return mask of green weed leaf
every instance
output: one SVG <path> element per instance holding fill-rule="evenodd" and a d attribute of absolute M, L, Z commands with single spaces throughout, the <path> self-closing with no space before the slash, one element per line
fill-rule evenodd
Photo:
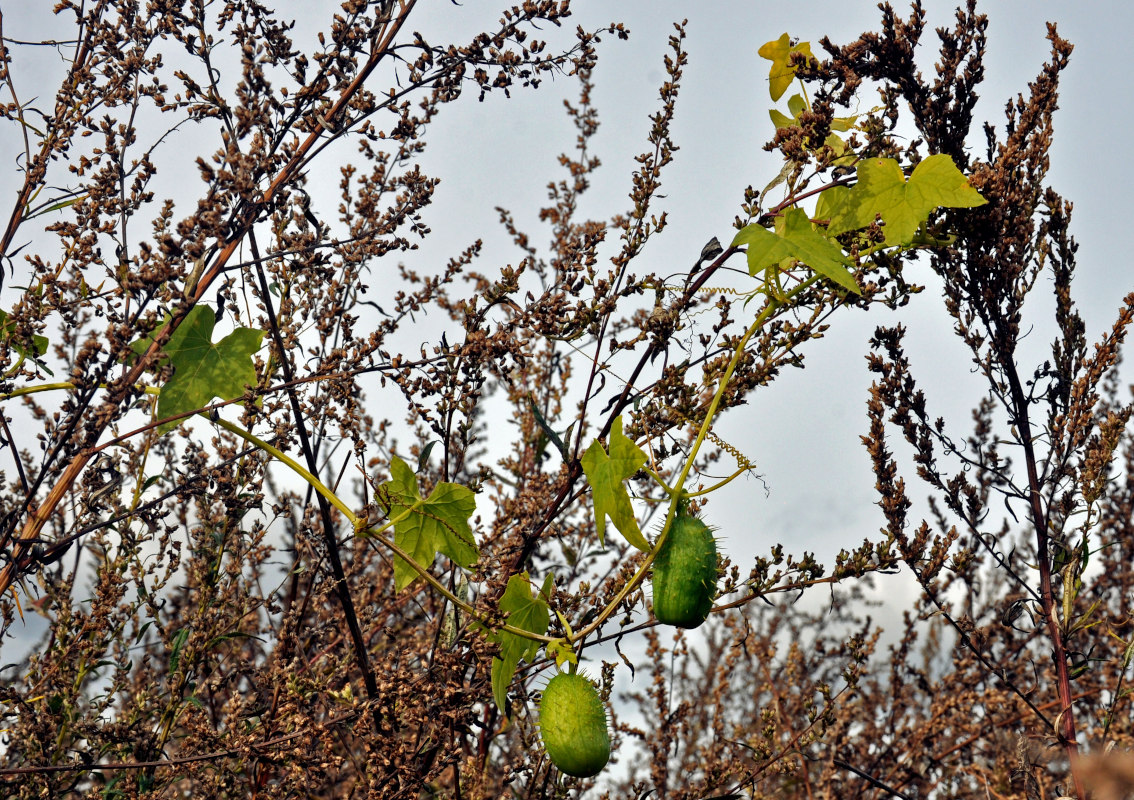
<path fill-rule="evenodd" d="M 557 667 L 561 669 L 568 664 L 578 664 L 578 657 L 574 650 L 570 647 L 565 639 L 558 639 L 546 645 L 546 653 L 548 658 L 554 659 Z"/>
<path fill-rule="evenodd" d="M 825 236 L 812 225 L 805 211 L 797 208 L 790 208 L 784 214 L 781 231 L 770 231 L 757 224 L 751 224 L 739 231 L 732 242 L 732 246 L 747 245 L 747 257 L 750 275 L 755 276 L 768 267 L 782 262 L 786 259 L 795 259 L 854 293 L 859 293 L 859 289 L 854 279 L 844 266 L 848 262 L 839 246 Z"/>
<path fill-rule="evenodd" d="M 812 56 L 809 43 L 804 41 L 792 47 L 788 33 L 784 34 L 776 40 L 770 41 L 761 46 L 757 52 L 760 56 L 773 62 L 769 71 L 770 86 L 770 94 L 773 101 L 778 101 L 795 78 L 795 68 L 789 64 L 791 54 L 797 52 Z"/>
<path fill-rule="evenodd" d="M 511 626 L 540 635 L 546 634 L 550 621 L 550 613 L 547 599 L 550 595 L 553 576 L 549 573 L 538 593 L 533 594 L 531 582 L 527 572 L 511 576 L 499 604 L 500 611 L 506 614 L 506 622 Z M 501 630 L 492 635 L 492 639 L 500 644 L 500 655 L 492 660 L 491 677 L 494 697 L 501 712 L 505 710 L 507 689 L 521 660 L 531 661 L 540 649 L 541 642 Z"/>
<path fill-rule="evenodd" d="M 171 676 L 175 674 L 179 668 L 181 651 L 190 634 L 190 629 L 186 627 L 179 630 L 172 640 L 168 672 Z"/>
<path fill-rule="evenodd" d="M 418 564 L 427 566 L 433 563 L 436 553 L 440 551 L 461 567 L 470 568 L 480 555 L 468 522 L 476 507 L 474 493 L 465 486 L 444 482 L 437 483 L 427 499 L 421 496 L 415 474 L 403 460 L 396 456 L 391 460 L 391 479 L 380 487 L 377 495 L 391 517 L 397 517 L 408 509 L 412 513 L 395 523 L 395 543 L 410 554 Z M 398 592 L 411 584 L 419 574 L 404 560 L 396 556 L 394 566 L 395 583 Z"/>
<path fill-rule="evenodd" d="M 898 162 L 893 159 L 873 158 L 860 162 L 857 169 L 858 181 L 851 189 L 833 193 L 826 206 L 830 211 L 830 222 L 826 232 L 831 236 L 869 226 L 879 215 L 885 223 L 885 242 L 890 245 L 906 245 L 911 243 L 919 225 L 925 222 L 932 211 L 939 207 L 963 208 L 980 206 L 987 202 L 970 184 L 948 155 L 939 154 L 928 157 L 918 164 L 907 182 Z"/>
<path fill-rule="evenodd" d="M 193 308 L 171 336 L 162 351 L 174 367 L 173 375 L 162 387 L 157 410 L 159 419 L 203 408 L 215 397 L 230 401 L 244 394 L 246 387 L 257 385 L 257 375 L 252 357 L 261 346 L 264 331 L 240 327 L 218 342 L 212 342 L 215 315 L 212 309 L 204 305 L 198 305 Z M 144 353 L 154 339 L 155 333 L 132 344 L 132 348 L 139 354 Z M 163 433 L 177 426 L 182 420 L 162 424 L 159 431 Z"/>
<path fill-rule="evenodd" d="M 608 514 L 618 530 L 629 543 L 643 552 L 649 552 L 650 545 L 641 532 L 633 512 L 629 492 L 622 482 L 635 474 L 647 461 L 647 455 L 622 433 L 622 419 L 620 415 L 614 420 L 609 439 L 609 456 L 597 440 L 592 443 L 581 459 L 582 466 L 592 489 L 596 527 L 600 543 L 605 546 L 606 518 Z"/>

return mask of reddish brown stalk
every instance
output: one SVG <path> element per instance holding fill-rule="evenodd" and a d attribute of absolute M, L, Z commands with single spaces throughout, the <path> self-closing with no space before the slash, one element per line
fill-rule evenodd
<path fill-rule="evenodd" d="M 120 406 L 133 391 L 140 378 L 148 371 L 161 348 L 221 273 L 247 233 L 258 220 L 258 215 L 253 213 L 245 220 L 238 233 L 221 248 L 215 259 L 198 281 L 194 292 L 153 340 L 146 351 L 121 378 L 108 387 L 108 394 L 103 404 L 102 422 L 90 437 L 94 442 L 103 433 L 113 416 L 113 410 Z M 77 453 L 63 470 L 40 506 L 29 508 L 29 517 L 23 526 L 19 537 L 14 539 L 11 558 L 0 572 L 0 595 L 6 593 L 19 575 L 19 567 L 57 508 L 93 457 L 94 451 L 88 448 Z M 374 46 L 367 61 L 352 82 L 347 86 L 326 116 L 327 123 L 334 125 L 386 53 L 417 0 L 404 0 L 401 4 L 401 13 L 385 25 L 384 33 Z M 269 205 L 277 193 L 295 179 L 308 152 L 322 137 L 322 130 L 313 130 L 265 191 L 260 201 L 261 205 Z M 17 209 L 8 227 L 12 233 L 19 223 Z M 25 183 L 24 192 L 30 192 L 30 183 Z M 10 233 L 0 243 L 5 246 Z"/>

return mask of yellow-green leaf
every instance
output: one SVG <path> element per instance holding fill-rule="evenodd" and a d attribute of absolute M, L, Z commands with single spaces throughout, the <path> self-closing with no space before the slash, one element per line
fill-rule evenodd
<path fill-rule="evenodd" d="M 807 107 L 806 100 L 799 94 L 792 96 L 788 102 L 788 108 L 792 115 L 791 117 L 776 109 L 770 109 L 769 114 L 774 126 L 778 129 L 801 127 L 800 117 Z M 854 160 L 854 153 L 848 153 L 845 143 L 837 134 L 831 133 L 826 137 L 824 144 L 832 149 L 839 157 L 829 162 L 834 166 L 850 165 Z M 831 122 L 831 130 L 836 131 L 846 131 L 854 128 L 857 116 L 849 117 L 834 117 Z"/>
<path fill-rule="evenodd" d="M 530 578 L 527 571 L 511 577 L 499 603 L 500 610 L 506 615 L 505 620 L 508 625 L 539 635 L 546 634 L 550 621 L 550 614 L 547 599 L 550 595 L 553 576 L 549 573 L 538 593 L 533 594 Z M 501 630 L 489 637 L 500 644 L 500 655 L 492 660 L 491 679 L 495 699 L 501 711 L 505 711 L 507 689 L 521 660 L 531 660 L 539 650 L 541 642 Z"/>
<path fill-rule="evenodd" d="M 565 639 L 557 639 L 546 644 L 546 653 L 547 657 L 554 660 L 558 668 L 562 668 L 567 664 L 578 664 L 578 659 L 577 654 L 568 644 Z"/>
<path fill-rule="evenodd" d="M 771 109 L 769 113 L 771 120 L 778 130 L 780 128 L 801 127 L 800 116 L 807 108 L 806 102 L 802 95 L 795 94 L 788 100 L 788 110 L 792 113 L 790 117 L 776 109 Z M 857 115 L 846 117 L 832 117 L 830 128 L 834 131 L 847 131 L 853 129 L 857 120 Z"/>
<path fill-rule="evenodd" d="M 633 546 L 644 552 L 649 552 L 650 545 L 641 532 L 634 514 L 629 494 L 623 482 L 637 472 L 647 461 L 647 455 L 622 433 L 622 419 L 620 415 L 614 420 L 609 439 L 609 456 L 597 440 L 592 443 L 581 459 L 583 469 L 592 488 L 596 528 L 601 544 L 605 545 L 605 528 L 608 515 L 624 538 Z"/>
<path fill-rule="evenodd" d="M 918 226 L 925 222 L 932 211 L 939 207 L 963 208 L 980 206 L 986 202 L 946 154 L 935 154 L 919 163 L 907 181 L 897 161 L 889 158 L 873 158 L 860 162 L 857 169 L 858 182 L 848 191 L 832 196 L 831 211 L 828 236 L 869 226 L 879 215 L 885 224 L 885 240 L 887 244 L 902 245 L 911 243 Z"/>
<path fill-rule="evenodd" d="M 391 518 L 395 518 L 395 543 L 409 554 L 419 565 L 430 566 L 439 550 L 458 565 L 467 568 L 474 564 L 479 555 L 468 521 L 476 507 L 474 493 L 465 486 L 444 482 L 437 483 L 427 499 L 421 496 L 416 475 L 403 460 L 396 456 L 391 461 L 391 479 L 380 487 L 377 496 Z M 418 574 L 404 559 L 396 556 L 394 564 L 395 585 L 398 591 L 411 584 Z"/>
<path fill-rule="evenodd" d="M 747 245 L 747 257 L 750 275 L 755 276 L 769 266 L 782 263 L 785 259 L 794 259 L 805 264 L 818 273 L 832 280 L 852 292 L 859 293 L 859 289 L 853 277 L 844 266 L 847 260 L 840 247 L 815 229 L 803 209 L 791 208 L 784 213 L 781 230 L 773 232 L 753 223 L 739 231 L 732 242 L 732 246 Z"/>
<path fill-rule="evenodd" d="M 770 86 L 770 93 L 773 101 L 777 101 L 791 84 L 795 77 L 795 68 L 789 64 L 791 53 L 800 52 L 811 58 L 810 42 L 802 42 L 796 45 L 792 45 L 787 32 L 777 39 L 766 43 L 759 48 L 758 55 L 773 62 L 769 71 Z"/>

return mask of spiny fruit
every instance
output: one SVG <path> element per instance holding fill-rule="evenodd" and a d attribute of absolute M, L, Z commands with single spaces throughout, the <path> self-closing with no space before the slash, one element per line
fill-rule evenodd
<path fill-rule="evenodd" d="M 654 613 L 659 622 L 685 628 L 696 628 L 702 624 L 711 610 L 716 592 L 718 574 L 716 545 L 711 531 L 699 518 L 688 515 L 682 507 L 674 519 L 653 563 L 653 601 Z"/>
<path fill-rule="evenodd" d="M 540 731 L 547 752 L 553 763 L 565 774 L 582 778 L 595 776 L 608 762 L 611 748 L 605 709 L 594 685 L 584 675 L 560 673 L 551 679 L 543 692 L 540 707 Z"/>

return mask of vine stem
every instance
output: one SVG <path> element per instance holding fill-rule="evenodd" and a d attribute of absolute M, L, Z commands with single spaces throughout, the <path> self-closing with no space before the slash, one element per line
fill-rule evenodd
<path fill-rule="evenodd" d="M 297 474 L 347 518 L 357 535 L 372 538 L 404 561 L 439 594 L 481 625 L 545 644 L 561 640 L 560 638 L 531 632 L 507 624 L 493 623 L 467 602 L 462 601 L 425 567 L 383 533 L 410 515 L 413 509 L 407 509 L 378 528 L 368 528 L 365 519 L 356 514 L 316 476 L 295 460 L 263 439 L 214 413 L 200 415 L 267 453 Z M 684 496 L 680 489 L 685 483 L 719 408 L 728 385 L 750 340 L 779 309 L 819 280 L 821 276 L 815 274 L 781 297 L 769 293 L 767 303 L 748 328 L 735 349 L 676 482 L 676 489 L 671 489 L 655 477 L 672 495 L 661 533 L 642 565 L 593 621 L 581 630 L 566 638 L 570 644 L 580 641 L 598 629 L 643 581 L 667 535 L 679 501 Z M 60 389 L 73 390 L 74 386 L 66 381 L 17 389 L 6 397 Z M 160 393 L 155 387 L 146 387 L 146 393 Z"/>
<path fill-rule="evenodd" d="M 718 411 L 729 383 L 750 340 L 778 310 L 819 280 L 821 276 L 815 274 L 803 281 L 781 298 L 769 292 L 767 302 L 738 343 L 707 411 L 696 438 L 689 452 L 671 495 L 670 503 L 661 533 L 643 562 L 633 576 L 616 594 L 594 620 L 568 640 L 573 643 L 581 640 L 598 629 L 616 610 L 644 579 L 669 532 L 678 504 L 684 495 L 682 489 L 693 467 L 700 448 L 707 437 L 713 420 Z"/>
<path fill-rule="evenodd" d="M 360 517 L 317 477 L 297 461 L 266 441 L 239 426 L 224 419 L 213 408 L 212 413 L 199 412 L 198 415 L 227 430 L 270 455 L 297 474 L 341 513 L 345 516 L 358 535 L 372 538 L 406 562 L 415 572 L 448 601 L 482 625 L 546 644 L 557 641 L 557 637 L 534 633 L 506 624 L 493 623 L 474 607 L 461 600 L 426 568 L 392 540 L 382 534 L 410 515 L 413 509 L 407 509 L 378 528 L 367 527 L 365 518 Z M 75 386 L 67 381 L 21 388 L 0 397 L 1 399 L 53 390 L 74 390 Z M 160 389 L 156 387 L 144 387 L 145 394 L 160 395 Z"/>
<path fill-rule="evenodd" d="M 407 508 L 378 527 L 368 527 L 366 518 L 358 516 L 329 488 L 301 464 L 274 446 L 237 425 L 217 416 L 202 416 L 264 451 L 296 473 L 346 517 L 357 535 L 373 539 L 404 560 L 418 575 L 447 600 L 481 625 L 545 644 L 556 641 L 556 637 L 533 633 L 507 624 L 495 623 L 487 618 L 477 609 L 459 598 L 426 568 L 414 559 L 412 555 L 383 534 L 411 515 L 413 508 Z"/>
<path fill-rule="evenodd" d="M 684 496 L 688 498 L 710 495 L 714 492 L 730 483 L 744 473 L 749 471 L 749 468 L 741 467 L 731 475 L 721 480 L 709 487 L 695 492 L 686 492 Z"/>

